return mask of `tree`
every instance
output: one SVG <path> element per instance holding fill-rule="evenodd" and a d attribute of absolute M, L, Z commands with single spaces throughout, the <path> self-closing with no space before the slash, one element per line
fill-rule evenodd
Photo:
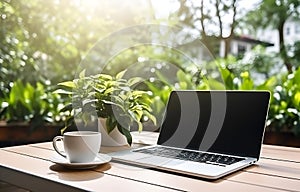
<path fill-rule="evenodd" d="M 136 2 L 124 3 L 120 0 L 106 1 L 98 1 L 88 0 L 84 1 L 72 0 L 49 1 L 39 0 L 22 1 L 4 0 L 0 2 L 0 69 L 1 73 L 0 82 L 0 97 L 3 92 L 8 92 L 13 81 L 20 79 L 23 81 L 32 83 L 44 81 L 50 81 L 54 84 L 61 81 L 73 78 L 78 65 L 89 50 L 97 41 L 111 33 L 127 26 L 137 24 L 146 19 L 147 15 L 146 6 L 142 6 Z M 141 9 L 135 9 L 138 4 Z"/>
<path fill-rule="evenodd" d="M 225 49 L 223 54 L 226 58 L 230 49 L 230 42 L 235 34 L 238 25 L 238 21 L 242 16 L 242 12 L 243 10 L 241 6 L 239 6 L 239 0 L 201 0 L 199 1 L 185 0 L 180 2 L 180 7 L 176 15 L 179 19 L 181 25 L 191 28 L 199 33 L 203 42 L 211 53 L 216 53 L 212 39 L 212 36 L 215 36 L 217 40 L 221 41 L 222 39 L 225 43 Z"/>
<path fill-rule="evenodd" d="M 299 17 L 300 11 L 299 12 L 300 6 L 300 0 L 262 0 L 259 4 L 257 9 L 249 12 L 246 18 L 246 22 L 247 22 L 256 29 L 260 27 L 265 28 L 270 27 L 277 30 L 279 35 L 279 39 L 280 55 L 283 60 L 285 65 L 290 74 L 293 70 L 293 66 L 291 63 L 286 50 L 284 38 L 284 26 L 287 20 Z"/>
<path fill-rule="evenodd" d="M 56 1 L 34 0 L 25 1 L 11 0 L 1 0 L 0 5 L 0 120 L 32 119 L 37 122 L 41 117 L 35 118 L 36 116 L 31 114 L 43 114 L 47 117 L 55 114 L 54 111 L 49 112 L 47 107 L 55 108 L 57 104 L 64 102 L 54 99 L 56 94 L 51 94 L 58 82 L 74 78 L 82 59 L 98 40 L 122 28 L 140 23 L 149 18 L 147 7 L 136 1 L 132 1 L 125 3 L 121 0 L 104 1 L 86 0 L 60 0 Z M 20 116 L 12 114 L 10 109 L 16 109 L 15 112 Z M 11 97 L 14 102 L 9 102 Z M 94 66 L 99 63 L 93 63 Z M 33 101 L 34 107 L 31 105 Z M 39 88 L 42 89 L 39 93 Z"/>
<path fill-rule="evenodd" d="M 296 41 L 293 45 L 287 47 L 287 51 L 288 51 L 290 56 L 292 65 L 296 68 L 299 68 L 300 64 L 300 41 Z"/>

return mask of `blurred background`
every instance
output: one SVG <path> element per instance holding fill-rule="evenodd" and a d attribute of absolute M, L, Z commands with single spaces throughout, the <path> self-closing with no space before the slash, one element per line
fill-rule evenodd
<path fill-rule="evenodd" d="M 5 146 L 49 140 L 59 133 L 71 111 L 63 110 L 67 104 L 72 102 L 71 98 L 63 96 L 55 92 L 58 88 L 58 83 L 74 79 L 79 72 L 78 67 L 98 41 L 117 31 L 137 25 L 154 24 L 178 27 L 187 31 L 197 38 L 178 45 L 193 51 L 189 54 L 198 58 L 201 54 L 201 60 L 193 60 L 201 64 L 189 63 L 183 54 L 164 48 L 153 46 L 132 47 L 124 50 L 104 64 L 99 64 L 103 73 L 114 75 L 127 68 L 134 67 L 146 74 L 152 74 L 148 82 L 143 85 L 143 89 L 151 92 L 154 112 L 161 115 L 169 93 L 172 89 L 225 89 L 248 90 L 269 90 L 272 94 L 271 103 L 264 142 L 284 145 L 299 146 L 300 132 L 300 2 L 296 0 L 267 0 L 263 1 L 231 0 L 132 0 L 128 1 L 114 0 L 30 0 L 26 1 L 10 0 L 0 0 L 0 146 Z M 288 135 L 288 139 L 280 141 L 276 138 L 277 133 Z M 106 44 L 97 51 L 106 51 L 112 48 Z M 147 35 L 147 31 L 141 30 L 137 39 Z M 169 63 L 176 66 L 176 71 L 169 69 Z M 165 75 L 169 73 L 174 74 L 170 80 Z M 204 45 L 200 47 L 196 40 L 200 40 Z M 202 66 L 212 66 L 211 62 L 215 68 L 209 69 Z M 110 38 L 112 45 L 117 42 Z M 41 133 L 46 133 L 47 137 L 42 137 Z M 89 56 L 96 59 L 97 54 Z"/>

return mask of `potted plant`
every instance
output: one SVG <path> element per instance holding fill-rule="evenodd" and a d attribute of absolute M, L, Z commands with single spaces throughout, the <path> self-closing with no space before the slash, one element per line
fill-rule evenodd
<path fill-rule="evenodd" d="M 77 119 L 81 120 L 84 124 L 88 124 L 89 121 L 96 116 L 98 118 L 102 120 L 98 122 L 98 126 L 101 127 L 101 122 L 105 124 L 104 129 L 109 136 L 114 131 L 118 131 L 125 137 L 128 144 L 131 145 L 132 141 L 132 137 L 130 133 L 131 126 L 136 126 L 140 132 L 143 128 L 143 121 L 151 120 L 156 125 L 156 117 L 150 112 L 152 111 L 150 107 L 151 101 L 149 94 L 145 91 L 134 88 L 144 79 L 136 77 L 125 79 L 123 77 L 126 71 L 123 71 L 114 76 L 106 74 L 100 74 L 89 76 L 85 76 L 85 71 L 80 73 L 79 78 L 73 80 L 60 83 L 58 84 L 63 88 L 56 90 L 57 93 L 70 95 L 72 99 L 72 104 L 67 105 L 66 109 L 71 110 L 71 115 L 64 129 L 66 128 Z"/>

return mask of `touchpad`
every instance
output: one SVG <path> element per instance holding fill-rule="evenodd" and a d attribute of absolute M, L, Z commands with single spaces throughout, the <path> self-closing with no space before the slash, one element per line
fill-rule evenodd
<path fill-rule="evenodd" d="M 147 164 L 161 166 L 166 166 L 164 165 L 169 164 L 175 160 L 173 159 L 172 159 L 164 157 L 155 156 L 151 156 L 151 157 L 142 158 L 138 160 L 139 162 Z"/>

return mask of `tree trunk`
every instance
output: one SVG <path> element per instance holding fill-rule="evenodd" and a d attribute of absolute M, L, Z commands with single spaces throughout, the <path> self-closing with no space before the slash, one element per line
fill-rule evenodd
<path fill-rule="evenodd" d="M 230 45 L 231 41 L 231 37 L 227 37 L 229 38 L 225 38 L 223 39 L 225 43 L 224 56 L 225 60 L 227 58 L 230 51 L 230 47 L 231 49 Z"/>
<path fill-rule="evenodd" d="M 289 59 L 285 48 L 284 35 L 284 26 L 285 22 L 283 22 L 285 21 L 281 22 L 279 26 L 278 25 L 279 39 L 280 55 L 283 61 L 285 66 L 286 66 L 288 72 L 291 73 L 293 72 L 292 66 L 290 62 L 289 63 Z"/>
<path fill-rule="evenodd" d="M 205 46 L 211 55 L 212 54 L 214 57 L 215 55 L 215 53 L 212 45 L 211 42 L 208 37 L 204 34 L 205 35 L 202 34 L 201 40 L 202 42 Z"/>

